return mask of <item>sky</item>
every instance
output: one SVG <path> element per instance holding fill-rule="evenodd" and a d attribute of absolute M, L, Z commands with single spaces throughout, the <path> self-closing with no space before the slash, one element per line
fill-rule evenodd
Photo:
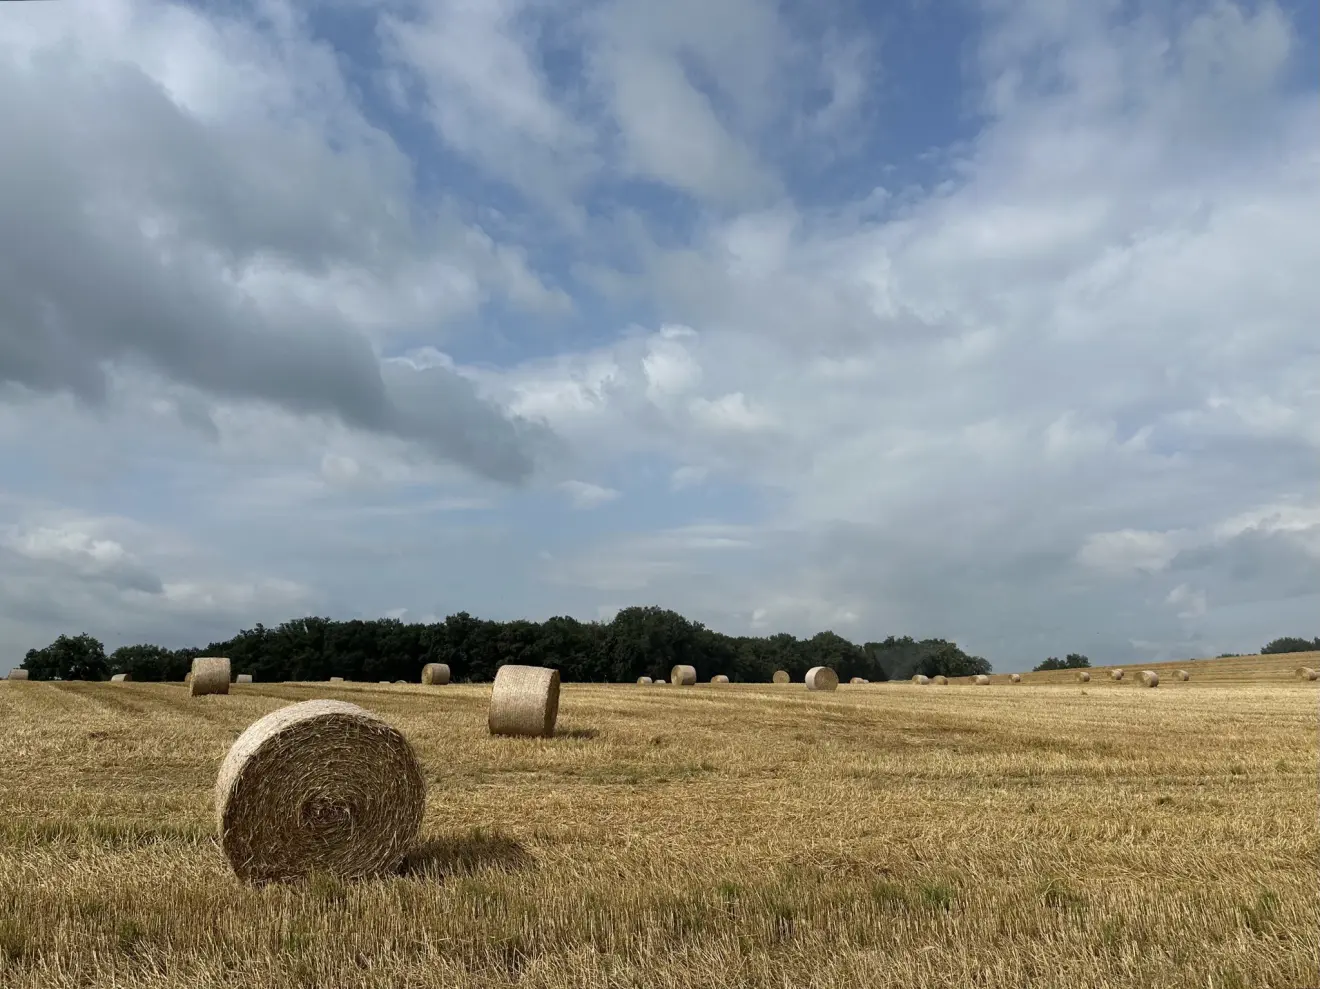
<path fill-rule="evenodd" d="M 61 0 L 0 5 L 0 670 L 63 633 L 91 633 L 107 644 L 195 645 L 303 615 L 433 621 L 463 610 L 482 618 L 607 620 L 622 606 L 660 604 L 729 634 L 946 637 L 1008 672 L 1075 650 L 1098 664 L 1246 652 L 1279 635 L 1320 635 L 1320 11 L 1314 3 L 1006 0 L 775 2 L 768 0 L 254 0 L 223 4 Z"/>

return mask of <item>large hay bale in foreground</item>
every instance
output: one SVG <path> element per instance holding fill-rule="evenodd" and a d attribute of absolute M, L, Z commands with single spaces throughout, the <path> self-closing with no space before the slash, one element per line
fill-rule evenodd
<path fill-rule="evenodd" d="M 126 682 L 131 680 L 130 674 L 126 672 L 111 675 L 110 681 L 114 683 L 121 682 Z"/>
<path fill-rule="evenodd" d="M 638 685 L 650 685 L 653 683 L 653 679 L 648 676 L 640 676 L 636 681 Z"/>
<path fill-rule="evenodd" d="M 553 735 L 558 710 L 560 689 L 560 675 L 558 670 L 541 667 L 507 664 L 497 669 L 489 707 L 488 727 L 491 734 L 504 735 L 547 737 Z"/>
<path fill-rule="evenodd" d="M 1122 681 L 1125 672 L 1121 669 L 1114 669 L 1110 671 L 1110 678 L 1115 681 Z"/>
<path fill-rule="evenodd" d="M 242 673 L 244 674 L 238 674 L 235 678 L 235 683 L 240 684 L 253 684 L 254 679 L 252 674 Z"/>
<path fill-rule="evenodd" d="M 825 666 L 817 666 L 808 670 L 804 681 L 808 690 L 815 691 L 832 691 L 836 689 L 839 682 L 837 674 L 832 668 Z"/>
<path fill-rule="evenodd" d="M 424 665 L 421 675 L 421 683 L 425 685 L 446 685 L 450 683 L 451 673 L 448 665 L 440 663 L 429 663 Z"/>
<path fill-rule="evenodd" d="M 356 705 L 336 700 L 312 700 L 283 707 L 254 722 L 235 741 L 222 765 L 215 786 L 215 810 L 221 848 L 238 877 L 257 882 L 295 878 L 318 872 L 356 878 L 394 869 L 414 844 L 425 805 L 425 779 L 409 741 L 385 721 Z"/>
<path fill-rule="evenodd" d="M 1175 672 L 1175 677 L 1180 681 L 1186 682 L 1190 680 L 1190 673 L 1186 670 L 1180 669 Z"/>
<path fill-rule="evenodd" d="M 973 685 L 989 685 L 991 681 L 989 676 L 984 674 L 978 674 L 973 677 Z"/>
<path fill-rule="evenodd" d="M 1021 683 L 1021 675 L 1017 673 L 1012 673 L 1009 678 L 1011 683 Z"/>
<path fill-rule="evenodd" d="M 689 665 L 675 665 L 671 670 L 669 679 L 672 684 L 677 685 L 695 685 L 696 681 L 696 671 L 694 667 Z"/>
<path fill-rule="evenodd" d="M 1077 674 L 1077 678 L 1079 682 L 1086 683 L 1090 682 L 1091 678 L 1090 672 L 1083 671 Z"/>
<path fill-rule="evenodd" d="M 1143 686 L 1148 687 L 1157 687 L 1160 683 L 1158 674 L 1154 671 L 1147 670 L 1142 672 L 1139 677 Z"/>
<path fill-rule="evenodd" d="M 7 676 L 7 680 L 24 681 L 29 680 L 29 671 L 24 669 L 11 669 Z"/>
<path fill-rule="evenodd" d="M 925 675 L 917 674 L 912 678 L 912 682 L 917 685 L 929 685 L 931 682 L 930 678 Z"/>
<path fill-rule="evenodd" d="M 778 670 L 773 673 L 772 682 L 776 684 L 786 684 L 791 682 L 791 675 L 786 671 L 782 670 Z"/>
<path fill-rule="evenodd" d="M 222 657 L 198 657 L 193 660 L 190 681 L 189 679 L 190 696 L 200 696 L 210 694 L 228 694 L 231 678 L 230 659 Z"/>
<path fill-rule="evenodd" d="M 949 682 L 947 676 L 943 675 L 937 675 L 930 679 L 934 685 L 948 685 Z"/>
<path fill-rule="evenodd" d="M 727 675 L 719 674 L 711 678 L 711 684 L 726 684 L 730 683 L 730 679 Z"/>

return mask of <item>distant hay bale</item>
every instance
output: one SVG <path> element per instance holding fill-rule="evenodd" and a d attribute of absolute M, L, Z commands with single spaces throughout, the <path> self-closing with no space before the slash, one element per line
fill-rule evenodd
<path fill-rule="evenodd" d="M 931 682 L 930 678 L 925 675 L 917 674 L 912 678 L 912 682 L 917 685 L 929 685 Z"/>
<path fill-rule="evenodd" d="M 727 675 L 719 674 L 711 678 L 711 684 L 727 684 L 731 682 Z"/>
<path fill-rule="evenodd" d="M 653 683 L 653 679 L 648 676 L 640 676 L 636 681 L 638 685 L 650 685 Z"/>
<path fill-rule="evenodd" d="M 1139 677 L 1143 686 L 1148 687 L 1157 687 L 1160 683 L 1158 674 L 1154 671 L 1147 670 L 1142 672 Z"/>
<path fill-rule="evenodd" d="M 817 666 L 808 670 L 804 682 L 809 691 L 832 691 L 836 689 L 839 682 L 837 674 L 832 668 L 825 666 Z"/>
<path fill-rule="evenodd" d="M 24 669 L 13 669 L 8 672 L 7 680 L 24 681 L 29 680 L 29 671 Z"/>
<path fill-rule="evenodd" d="M 210 694 L 228 694 L 231 678 L 230 659 L 221 657 L 196 657 L 192 663 L 191 678 L 189 682 L 190 696 L 200 696 Z"/>
<path fill-rule="evenodd" d="M 428 663 L 423 668 L 421 676 L 421 683 L 425 685 L 446 685 L 450 683 L 451 673 L 448 665 L 440 663 Z"/>
<path fill-rule="evenodd" d="M 340 683 L 344 682 L 344 678 L 339 676 L 333 676 L 329 678 L 329 682 L 334 683 Z"/>
<path fill-rule="evenodd" d="M 786 684 L 791 682 L 791 676 L 787 671 L 781 670 L 774 671 L 772 678 L 772 682 L 776 684 Z"/>
<path fill-rule="evenodd" d="M 1110 678 L 1115 681 L 1122 681 L 1125 672 L 1121 669 L 1114 669 L 1110 671 Z"/>
<path fill-rule="evenodd" d="M 403 735 L 382 719 L 356 705 L 336 700 L 313 700 L 282 707 L 251 724 L 234 743 L 222 765 L 215 784 L 215 809 L 220 845 L 234 872 L 243 880 L 257 882 L 293 879 L 320 872 L 353 879 L 394 869 L 415 843 L 425 805 L 425 780 L 416 755 Z"/>
<path fill-rule="evenodd" d="M 242 673 L 244 674 L 238 674 L 235 678 L 235 683 L 240 684 L 250 684 L 254 682 L 253 674 Z"/>
<path fill-rule="evenodd" d="M 1304 679 L 1308 681 L 1313 681 L 1320 680 L 1320 671 L 1307 667 Z"/>
<path fill-rule="evenodd" d="M 381 680 L 377 682 L 381 685 L 389 685 L 392 683 L 388 680 Z"/>
<path fill-rule="evenodd" d="M 868 683 L 865 679 L 859 676 L 854 676 L 849 679 L 849 684 L 858 685 Z"/>
<path fill-rule="evenodd" d="M 488 723 L 490 734 L 547 737 L 553 735 L 558 710 L 560 689 L 560 675 L 558 670 L 541 667 L 507 664 L 497 669 L 490 701 Z"/>
<path fill-rule="evenodd" d="M 1017 673 L 1012 673 L 1009 678 L 1011 683 L 1021 683 L 1021 675 Z"/>
<path fill-rule="evenodd" d="M 1090 672 L 1083 671 L 1077 674 L 1077 678 L 1080 682 L 1085 683 L 1090 682 L 1091 678 Z"/>
<path fill-rule="evenodd" d="M 1175 677 L 1180 681 L 1186 682 L 1190 680 L 1190 673 L 1186 670 L 1180 669 L 1175 672 Z"/>
<path fill-rule="evenodd" d="M 186 671 L 183 681 L 186 684 L 191 682 L 192 678 L 192 673 L 190 669 L 187 673 Z"/>
<path fill-rule="evenodd" d="M 112 675 L 110 679 L 111 682 L 126 682 L 131 680 L 130 674 L 126 672 L 123 672 Z"/>
<path fill-rule="evenodd" d="M 406 685 L 408 681 L 401 679 L 399 679 L 393 682 L 397 685 Z"/>
<path fill-rule="evenodd" d="M 689 665 L 675 665 L 671 670 L 669 679 L 672 684 L 688 686 L 696 684 L 696 671 L 694 667 Z"/>
<path fill-rule="evenodd" d="M 937 675 L 930 679 L 934 685 L 948 685 L 948 678 L 944 675 Z"/>
<path fill-rule="evenodd" d="M 974 676 L 973 681 L 974 685 L 986 685 L 990 684 L 990 676 L 983 674 L 978 674 Z"/>

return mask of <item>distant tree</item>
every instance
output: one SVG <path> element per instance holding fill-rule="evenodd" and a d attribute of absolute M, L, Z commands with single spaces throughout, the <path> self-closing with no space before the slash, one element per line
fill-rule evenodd
<path fill-rule="evenodd" d="M 126 673 L 135 681 L 158 681 L 182 679 L 191 662 L 178 657 L 174 651 L 154 645 L 143 644 L 120 647 L 110 655 L 107 664 L 109 674 Z"/>
<path fill-rule="evenodd" d="M 1310 640 L 1299 637 L 1284 637 L 1273 640 L 1260 649 L 1261 654 L 1280 654 L 1315 651 L 1320 651 L 1320 637 Z"/>
<path fill-rule="evenodd" d="M 1063 661 L 1055 657 L 1050 657 L 1035 667 L 1034 671 L 1044 671 L 1086 668 L 1091 666 L 1089 658 L 1083 655 L 1075 653 L 1069 653 Z"/>
<path fill-rule="evenodd" d="M 102 642 L 85 633 L 77 636 L 60 635 L 54 642 L 40 650 L 29 650 L 20 668 L 29 670 L 30 678 L 40 680 L 58 679 L 69 680 L 103 680 L 109 678 L 108 665 Z"/>

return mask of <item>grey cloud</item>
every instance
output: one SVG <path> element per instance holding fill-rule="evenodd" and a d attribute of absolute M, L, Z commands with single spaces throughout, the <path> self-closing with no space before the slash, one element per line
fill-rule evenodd
<path fill-rule="evenodd" d="M 111 66 L 83 77 L 67 63 L 39 59 L 30 70 L 0 64 L 0 133 L 17 137 L 0 145 L 0 383 L 15 382 L 37 390 L 69 390 L 93 405 L 106 401 L 105 362 L 141 361 L 182 382 L 222 396 L 268 401 L 298 413 L 334 414 L 353 427 L 411 438 L 433 453 L 500 481 L 522 481 L 532 470 L 536 442 L 545 431 L 515 421 L 476 396 L 469 384 L 446 370 L 384 373 L 368 339 L 340 317 L 301 310 L 274 320 L 235 292 L 228 280 L 243 263 L 274 255 L 314 273 L 333 261 L 380 268 L 415 250 L 389 201 L 371 197 L 371 159 L 332 155 L 305 133 L 217 132 L 186 116 L 151 82 L 129 66 Z"/>

